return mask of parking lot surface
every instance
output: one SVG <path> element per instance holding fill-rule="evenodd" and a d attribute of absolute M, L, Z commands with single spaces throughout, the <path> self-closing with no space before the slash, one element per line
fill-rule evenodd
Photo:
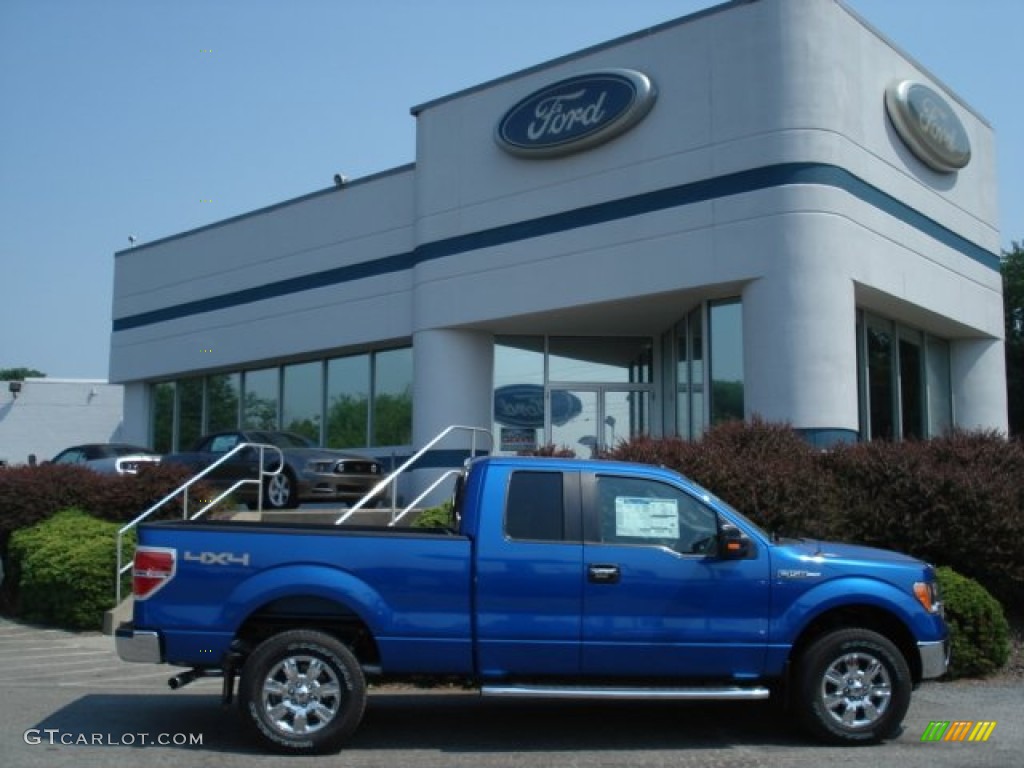
<path fill-rule="evenodd" d="M 879 746 L 834 749 L 808 744 L 766 703 L 596 703 L 481 699 L 471 691 L 382 687 L 373 690 L 364 722 L 347 748 L 336 755 L 287 759 L 288 765 L 415 768 L 507 766 L 511 768 L 706 766 L 714 768 L 805 767 L 842 763 L 923 768 L 938 766 L 1017 768 L 1024 753 L 1024 685 L 1004 679 L 996 682 L 931 683 L 916 692 L 900 738 Z M 220 706 L 218 680 L 200 680 L 181 691 L 171 692 L 165 684 L 176 668 L 120 662 L 111 638 L 97 633 L 71 633 L 0 620 L 0 733 L 4 747 L 2 764 L 11 768 L 174 766 L 281 767 L 282 757 L 263 753 L 245 737 L 237 710 Z M 924 742 L 921 737 L 933 721 L 996 722 L 986 742 Z"/>

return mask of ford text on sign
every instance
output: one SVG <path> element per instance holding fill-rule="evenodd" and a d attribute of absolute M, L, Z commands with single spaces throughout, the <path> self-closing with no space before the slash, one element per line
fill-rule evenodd
<path fill-rule="evenodd" d="M 550 157 L 590 148 L 609 140 L 633 127 L 650 111 L 657 94 L 647 75 L 632 70 L 616 69 L 576 76 L 556 83 L 531 94 L 516 104 L 504 116 L 496 129 L 496 142 L 504 149 L 513 154 L 529 157 Z"/>

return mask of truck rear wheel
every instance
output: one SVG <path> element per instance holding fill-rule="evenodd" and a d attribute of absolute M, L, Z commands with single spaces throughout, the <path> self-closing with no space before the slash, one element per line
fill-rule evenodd
<path fill-rule="evenodd" d="M 909 706 L 912 681 L 907 663 L 895 645 L 882 635 L 866 629 L 845 629 L 832 632 L 816 640 L 802 655 L 798 663 L 794 702 L 804 726 L 817 738 L 835 744 L 854 744 L 873 743 L 897 734 Z"/>
<path fill-rule="evenodd" d="M 240 704 L 254 735 L 273 750 L 286 753 L 320 753 L 337 751 L 361 722 L 366 702 L 366 684 L 360 665 L 350 650 L 336 638 L 323 632 L 308 630 L 290 630 L 269 638 L 258 646 L 245 662 L 239 689 Z"/>

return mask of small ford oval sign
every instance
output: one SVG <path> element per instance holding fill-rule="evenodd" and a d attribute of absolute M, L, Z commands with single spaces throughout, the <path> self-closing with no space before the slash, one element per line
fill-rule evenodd
<path fill-rule="evenodd" d="M 971 148 L 966 130 L 948 102 L 934 90 L 923 84 L 908 80 L 893 82 L 885 91 L 886 110 L 898 134 L 916 156 L 935 171 L 949 173 L 965 167 L 971 159 Z"/>
<path fill-rule="evenodd" d="M 551 157 L 588 149 L 610 140 L 630 129 L 646 116 L 656 99 L 656 92 L 649 78 L 640 72 L 626 69 L 615 69 L 579 75 L 559 82 L 532 93 L 509 109 L 497 126 L 495 140 L 504 150 L 522 157 Z"/>
<path fill-rule="evenodd" d="M 539 428 L 544 427 L 544 387 L 540 385 L 519 384 L 499 387 L 494 391 L 494 418 L 497 423 L 510 427 Z M 578 416 L 582 411 L 582 403 L 578 397 L 564 390 L 551 390 L 551 420 L 554 425 L 561 426 Z"/>

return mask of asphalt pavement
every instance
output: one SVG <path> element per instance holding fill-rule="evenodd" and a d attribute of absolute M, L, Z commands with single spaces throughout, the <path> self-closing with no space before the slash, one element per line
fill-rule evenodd
<path fill-rule="evenodd" d="M 365 720 L 349 746 L 336 755 L 286 759 L 289 766 L 428 768 L 560 768 L 676 766 L 709 766 L 713 768 L 806 767 L 845 763 L 906 768 L 1018 768 L 1024 761 L 1024 683 L 1002 679 L 990 682 L 927 683 L 916 692 L 901 737 L 876 747 L 838 748 L 809 744 L 767 703 L 574 702 L 482 699 L 471 691 L 384 686 L 372 690 Z M 0 736 L 3 746 L 2 764 L 10 768 L 127 768 L 145 764 L 148 768 L 281 766 L 283 757 L 264 753 L 244 735 L 237 710 L 220 706 L 218 680 L 201 680 L 180 691 L 170 691 L 165 683 L 176 668 L 120 662 L 109 636 L 40 628 L 0 619 Z M 995 723 L 986 741 L 921 741 L 933 722 Z"/>

